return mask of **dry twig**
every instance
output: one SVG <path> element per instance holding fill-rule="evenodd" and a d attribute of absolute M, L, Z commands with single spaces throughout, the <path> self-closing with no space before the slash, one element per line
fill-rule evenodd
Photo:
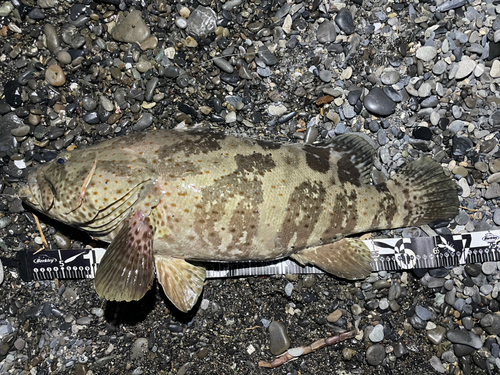
<path fill-rule="evenodd" d="M 49 250 L 49 247 L 47 242 L 44 236 L 41 226 L 37 217 L 35 214 L 33 214 L 36 224 L 42 240 L 43 246 L 44 247 L 37 251 L 36 250 L 35 254 L 43 250 L 44 249 Z"/>
<path fill-rule="evenodd" d="M 300 356 L 305 355 L 318 350 L 324 347 L 334 345 L 338 343 L 352 338 L 356 336 L 357 332 L 356 330 L 350 330 L 342 333 L 338 335 L 332 336 L 318 340 L 309 345 L 305 346 L 298 347 L 290 349 L 286 352 L 280 356 L 275 358 L 272 362 L 259 361 L 259 366 L 269 368 L 275 368 L 285 363 L 296 359 Z"/>

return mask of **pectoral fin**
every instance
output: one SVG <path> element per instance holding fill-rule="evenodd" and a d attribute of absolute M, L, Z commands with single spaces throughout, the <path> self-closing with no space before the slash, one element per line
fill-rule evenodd
<path fill-rule="evenodd" d="M 171 302 L 180 310 L 187 313 L 195 304 L 201 294 L 206 276 L 206 272 L 205 268 L 196 266 L 181 259 L 167 257 L 156 255 L 155 260 L 156 269 L 158 281 L 162 286 L 165 293 Z"/>
<path fill-rule="evenodd" d="M 95 288 L 98 295 L 108 300 L 125 301 L 139 300 L 152 286 L 154 279 L 153 244 L 153 230 L 148 218 L 140 211 L 135 211 L 123 225 L 121 229 L 106 251 L 95 275 Z"/>
<path fill-rule="evenodd" d="M 336 242 L 303 250 L 291 256 L 295 260 L 304 265 L 311 264 L 320 268 L 326 272 L 345 279 L 363 279 L 367 277 L 372 270 L 371 265 L 371 254 L 369 248 L 365 245 L 363 241 L 358 239 L 345 238 Z"/>

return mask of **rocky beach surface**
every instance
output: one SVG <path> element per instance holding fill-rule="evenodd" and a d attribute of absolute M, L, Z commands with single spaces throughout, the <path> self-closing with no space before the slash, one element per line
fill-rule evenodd
<path fill-rule="evenodd" d="M 500 1 L 440 1 L 302 1 L 232 0 L 226 1 L 14 0 L 0 3 L 0 254 L 5 260 L 22 250 L 38 251 L 43 244 L 32 213 L 15 194 L 32 167 L 51 160 L 67 148 L 82 147 L 125 134 L 163 128 L 201 126 L 214 128 L 226 133 L 282 142 L 317 143 L 348 132 L 362 133 L 376 149 L 373 183 L 383 182 L 408 161 L 426 154 L 441 164 L 457 182 L 461 206 L 457 218 L 422 228 L 407 228 L 373 233 L 378 237 L 414 237 L 500 229 L 500 147 Z M 440 269 L 373 273 L 364 281 L 350 282 L 323 275 L 288 275 L 208 280 L 202 297 L 191 314 L 178 313 L 159 289 L 149 292 L 141 301 L 130 303 L 107 302 L 97 297 L 91 280 L 53 280 L 24 282 L 15 268 L 0 265 L 0 374 L 32 375 L 169 374 L 495 374 L 500 370 L 500 263 L 488 262 Z M 270 370 L 257 364 L 285 351 L 350 329 L 359 329 L 357 336 Z M 42 216 L 42 229 L 51 249 L 65 249 L 97 244 L 90 237 Z"/>

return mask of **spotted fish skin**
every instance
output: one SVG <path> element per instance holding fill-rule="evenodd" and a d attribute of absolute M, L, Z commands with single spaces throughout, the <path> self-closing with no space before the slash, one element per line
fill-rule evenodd
<path fill-rule="evenodd" d="M 129 225 L 140 231 L 151 227 L 152 245 L 152 259 L 147 259 L 149 268 L 155 257 L 157 274 L 162 286 L 178 266 L 186 278 L 173 281 L 190 284 L 192 288 L 183 294 L 171 292 L 170 299 L 189 299 L 189 304 L 178 303 L 184 311 L 194 304 L 192 295 L 202 291 L 203 270 L 177 262 L 163 266 L 158 263 L 174 259 L 201 261 L 227 261 L 266 260 L 292 256 L 302 263 L 312 263 L 336 275 L 352 278 L 364 277 L 370 270 L 370 256 L 362 244 L 345 241 L 336 248 L 335 241 L 339 235 L 346 236 L 373 230 L 418 225 L 452 217 L 458 212 L 458 201 L 455 184 L 444 174 L 440 166 L 429 159 L 420 159 L 410 164 L 391 180 L 376 186 L 368 184 L 373 161 L 374 149 L 359 135 L 342 136 L 320 146 L 291 144 L 284 145 L 200 130 L 179 131 L 159 130 L 113 139 L 88 148 L 64 153 L 57 160 L 38 167 L 29 177 L 30 189 L 20 194 L 32 196 L 26 202 L 50 216 L 91 233 L 95 237 L 114 243 L 119 241 L 122 247 L 148 252 L 148 248 L 123 227 Z M 108 291 L 111 287 L 110 276 L 96 276 L 96 289 L 101 283 L 108 286 L 101 292 L 107 297 L 117 295 Z M 109 262 L 106 273 L 114 275 L 113 262 Z M 141 285 L 149 284 L 149 279 L 145 277 Z M 130 266 L 120 264 L 122 271 Z M 139 220 L 127 220 L 133 215 Z"/>

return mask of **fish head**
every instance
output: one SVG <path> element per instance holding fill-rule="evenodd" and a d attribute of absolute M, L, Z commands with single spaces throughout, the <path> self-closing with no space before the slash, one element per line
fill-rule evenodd
<path fill-rule="evenodd" d="M 28 174 L 28 185 L 19 190 L 19 195 L 28 205 L 52 218 L 92 233 L 96 237 L 103 236 L 116 229 L 138 203 L 152 207 L 159 201 L 157 194 L 152 197 L 151 191 L 156 185 L 156 172 L 147 165 L 146 161 L 126 151 L 116 151 L 112 148 L 92 148 L 65 152 L 52 161 L 40 165 Z"/>

